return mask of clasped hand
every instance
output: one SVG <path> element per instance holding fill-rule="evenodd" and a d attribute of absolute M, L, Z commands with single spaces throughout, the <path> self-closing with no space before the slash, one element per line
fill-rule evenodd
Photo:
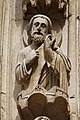
<path fill-rule="evenodd" d="M 53 36 L 53 39 L 50 33 L 49 35 L 47 35 L 45 40 L 44 43 L 44 53 L 46 61 L 48 61 L 50 64 L 53 59 L 53 57 L 54 51 L 51 49 L 53 48 L 56 41 L 56 40 Z"/>

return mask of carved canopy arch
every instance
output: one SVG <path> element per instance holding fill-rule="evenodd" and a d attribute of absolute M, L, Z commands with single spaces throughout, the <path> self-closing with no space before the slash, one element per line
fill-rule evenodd
<path fill-rule="evenodd" d="M 37 14 L 42 14 L 48 16 L 51 20 L 53 24 L 53 29 L 55 37 L 56 37 L 58 46 L 62 45 L 61 44 L 61 40 L 62 42 L 61 37 L 61 30 L 63 27 L 65 23 L 65 16 L 66 6 L 68 2 L 66 1 L 68 0 L 23 0 L 22 5 L 23 10 L 23 14 L 24 24 L 25 22 L 24 26 L 25 26 L 26 22 L 27 24 L 31 18 L 32 17 Z M 25 40 L 27 40 L 27 36 L 26 29 L 28 28 L 24 27 L 24 29 L 23 33 L 24 43 L 25 45 L 29 43 Z"/>
<path fill-rule="evenodd" d="M 57 13 L 59 17 L 62 16 L 66 15 L 65 14 L 66 6 L 68 2 L 66 1 L 68 0 L 23 0 L 22 5 L 24 16 L 25 19 L 30 19 L 33 15 L 38 14 L 44 14 L 48 16 L 53 19 L 54 19 L 56 15 L 57 18 Z"/>
<path fill-rule="evenodd" d="M 35 7 L 41 3 L 42 5 L 46 4 L 44 5 L 49 6 L 52 4 L 56 4 L 55 3 L 58 5 L 58 9 L 63 9 L 65 5 L 66 5 L 68 1 L 66 0 L 23 0 L 23 4 L 22 8 L 23 6 L 23 11 L 26 12 L 27 11 L 27 7 L 29 3 L 30 3 L 32 7 Z"/>

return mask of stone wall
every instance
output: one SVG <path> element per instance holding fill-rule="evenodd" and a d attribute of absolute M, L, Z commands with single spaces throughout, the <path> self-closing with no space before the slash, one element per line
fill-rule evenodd
<path fill-rule="evenodd" d="M 15 69 L 17 56 L 19 49 L 20 51 L 21 45 L 21 33 L 22 19 L 20 18 L 15 18 L 15 11 L 17 6 L 14 5 L 16 5 L 16 1 L 10 0 L 4 0 L 2 5 L 3 8 L 0 7 L 1 11 L 2 10 L 0 22 L 1 28 L 1 36 L 0 40 L 1 44 L 0 43 L 1 47 L 1 74 L 0 72 L 1 76 L 1 93 L 0 91 L 1 99 L 1 103 L 0 101 L 1 106 L 0 110 L 1 116 L 0 114 L 1 120 L 19 120 L 19 118 L 16 118 L 17 116 L 16 100 L 17 98 L 15 97 L 19 90 L 19 85 L 18 87 L 16 83 L 15 82 Z M 21 3 L 20 0 L 18 1 L 18 5 L 22 4 Z M 21 13 L 17 13 L 19 14 L 17 15 L 22 17 Z M 19 6 L 18 8 L 20 8 Z M 20 11 L 19 9 L 18 11 Z M 16 86 L 16 90 L 15 88 Z"/>
<path fill-rule="evenodd" d="M 70 86 L 69 90 L 70 100 L 69 99 L 71 110 L 71 119 L 77 119 L 77 116 L 79 116 L 79 100 L 80 102 L 79 97 L 79 93 L 80 95 L 79 90 L 79 83 L 80 85 L 79 80 L 79 58 L 78 60 L 79 56 L 79 40 L 80 42 L 79 37 L 79 30 L 80 32 L 79 25 L 80 24 L 79 21 L 78 17 L 79 15 L 79 10 L 80 12 L 79 7 L 79 0 L 75 1 L 76 0 L 70 0 L 69 3 L 69 16 L 70 14 L 69 19 L 69 46 L 68 44 L 69 48 L 68 50 L 70 61 L 71 59 L 72 67 L 70 82 Z"/>
<path fill-rule="evenodd" d="M 2 72 L 2 48 L 1 44 L 2 44 L 1 40 L 1 36 L 2 30 L 1 32 L 2 24 L 2 16 L 3 6 L 2 8 L 3 4 L 3 0 L 1 0 L 0 3 L 0 107 L 1 105 L 1 84 Z M 1 108 L 0 110 L 0 117 L 1 115 Z"/>
<path fill-rule="evenodd" d="M 0 119 L 3 120 L 20 120 L 18 114 L 16 104 L 16 99 L 20 88 L 19 84 L 18 86 L 15 80 L 15 69 L 17 57 L 17 55 L 19 51 L 23 46 L 22 41 L 22 30 L 23 26 L 22 11 L 22 1 L 20 0 L 0 0 L 0 72 L 0 106 L 1 104 L 0 113 Z M 63 38 L 62 49 L 65 54 L 68 55 L 71 61 L 72 65 L 71 80 L 69 89 L 70 101 L 69 99 L 71 110 L 71 119 L 77 120 L 77 116 L 80 117 L 80 98 L 79 100 L 80 94 L 80 88 L 79 90 L 80 84 L 80 42 L 80 17 L 79 19 L 80 13 L 80 1 L 78 0 L 77 1 L 73 0 L 69 0 L 69 6 L 67 6 L 67 16 L 66 20 L 65 25 L 63 28 L 62 34 Z M 68 19 L 68 17 L 68 10 L 70 15 Z"/>
<path fill-rule="evenodd" d="M 77 30 L 78 34 L 78 46 L 77 44 L 78 48 L 78 75 L 77 73 L 78 77 L 78 87 L 77 85 L 78 92 L 79 94 L 77 100 L 78 98 L 78 115 L 80 120 L 80 1 L 78 0 L 78 12 L 77 10 L 78 14 L 77 18 L 78 26 L 78 32 Z"/>

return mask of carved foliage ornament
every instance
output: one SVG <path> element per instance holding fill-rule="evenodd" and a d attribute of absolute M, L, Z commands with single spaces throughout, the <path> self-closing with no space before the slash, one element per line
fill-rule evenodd
<path fill-rule="evenodd" d="M 55 3 L 55 1 L 58 5 L 58 9 L 63 9 L 63 7 L 67 4 L 67 0 L 45 0 L 46 6 L 50 6 L 52 1 L 53 2 Z M 23 6 L 22 4 L 23 8 L 23 11 L 26 12 L 27 11 L 27 7 L 28 3 L 32 3 L 31 4 L 32 7 L 36 7 L 37 3 L 39 0 L 23 0 Z M 40 0 L 40 2 L 41 2 L 41 1 Z"/>

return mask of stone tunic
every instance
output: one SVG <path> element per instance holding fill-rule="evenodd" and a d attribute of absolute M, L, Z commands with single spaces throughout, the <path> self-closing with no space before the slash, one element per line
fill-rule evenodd
<path fill-rule="evenodd" d="M 29 55 L 33 53 L 35 51 L 31 49 L 30 46 L 27 47 L 20 51 L 19 55 L 18 56 L 18 63 L 16 69 L 16 78 L 17 82 L 23 86 L 23 93 L 22 95 L 24 96 L 31 93 L 35 88 L 35 87 L 39 85 L 38 84 L 47 90 L 50 90 L 53 86 L 57 86 L 58 87 L 62 90 L 67 93 L 69 82 L 69 75 L 71 68 L 70 61 L 61 53 L 59 49 L 58 49 L 55 51 L 53 51 L 53 61 L 52 59 L 51 63 L 48 63 L 45 58 L 44 51 L 44 44 L 42 44 L 37 50 L 39 53 L 39 59 L 36 61 L 34 63 L 28 71 L 27 66 L 25 63 L 25 59 L 29 57 Z"/>
<path fill-rule="evenodd" d="M 28 66 L 29 61 L 28 57 L 32 57 L 35 51 L 34 49 L 32 50 L 30 46 L 27 47 L 21 50 L 18 56 L 18 62 L 16 68 L 16 79 L 18 83 L 22 85 L 22 91 L 19 93 L 18 98 L 18 109 L 20 116 L 21 120 L 26 120 L 26 119 L 30 120 L 34 120 L 35 118 L 39 116 L 44 115 L 50 118 L 50 120 L 56 119 L 57 120 L 60 118 L 63 120 L 68 120 L 69 118 L 69 113 L 67 108 L 68 106 L 68 94 L 67 94 L 69 82 L 69 75 L 71 68 L 69 60 L 57 49 L 52 51 L 52 59 L 49 63 L 47 60 L 45 56 L 44 48 L 44 44 L 43 44 L 37 49 L 35 50 L 39 52 L 39 58 L 35 61 L 34 62 L 30 68 L 28 70 L 27 64 Z M 26 60 L 27 58 L 27 63 L 25 62 Z M 48 53 L 47 51 L 46 56 Z"/>

